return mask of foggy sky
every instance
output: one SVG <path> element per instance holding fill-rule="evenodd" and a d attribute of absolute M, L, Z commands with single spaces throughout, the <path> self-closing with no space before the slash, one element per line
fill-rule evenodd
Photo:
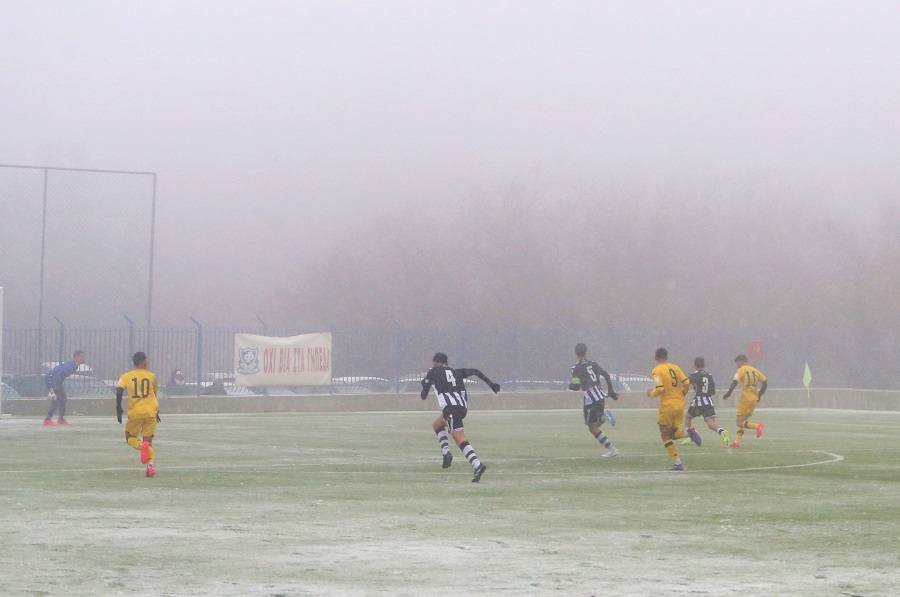
<path fill-rule="evenodd" d="M 158 172 L 154 318 L 161 323 L 186 323 L 187 314 L 204 314 L 227 321 L 266 313 L 249 288 L 290 288 L 298 264 L 378 210 L 414 202 L 453 204 L 472 189 L 492 190 L 513 183 L 533 184 L 544 198 L 599 189 L 609 178 L 640 181 L 742 177 L 762 172 L 798 196 L 821 198 L 823 207 L 864 217 L 868 206 L 895 196 L 900 185 L 900 4 L 890 2 L 314 2 L 159 1 L 147 3 L 97 2 L 3 2 L 0 12 L 0 163 L 151 171 Z M 211 301 L 232 303 L 228 309 L 212 310 Z"/>

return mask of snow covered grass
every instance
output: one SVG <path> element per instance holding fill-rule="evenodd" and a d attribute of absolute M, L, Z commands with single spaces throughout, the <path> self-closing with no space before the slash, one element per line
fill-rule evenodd
<path fill-rule="evenodd" d="M 617 459 L 599 458 L 604 451 L 582 425 L 580 411 L 472 411 L 466 421 L 468 437 L 488 467 L 481 484 L 470 483 L 472 469 L 454 446 L 454 466 L 442 471 L 439 447 L 430 427 L 432 412 L 262 415 L 163 415 L 156 442 L 158 476 L 148 479 L 114 418 L 74 418 L 72 428 L 45 428 L 38 419 L 0 419 L 0 594 L 5 595 L 681 595 L 889 595 L 900 587 L 897 540 L 900 535 L 900 414 L 849 411 L 761 410 L 756 418 L 768 424 L 761 440 L 747 434 L 741 450 L 726 449 L 714 433 L 702 428 L 703 446 L 678 447 L 689 471 L 670 474 L 651 410 L 619 410 L 617 427 L 603 427 L 623 454 Z M 733 410 L 720 417 L 733 433 Z"/>

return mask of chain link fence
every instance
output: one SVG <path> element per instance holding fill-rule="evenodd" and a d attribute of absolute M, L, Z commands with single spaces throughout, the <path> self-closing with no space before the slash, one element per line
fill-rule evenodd
<path fill-rule="evenodd" d="M 513 320 L 489 329 L 455 325 L 449 328 L 410 328 L 397 321 L 385 326 L 345 327 L 331 322 L 312 328 L 204 328 L 200 322 L 185 328 L 140 327 L 130 322 L 116 328 L 69 326 L 60 320 L 55 326 L 35 327 L 3 326 L 4 382 L 15 388 L 16 378 L 37 377 L 53 363 L 70 359 L 75 349 L 85 350 L 92 378 L 106 382 L 85 387 L 83 393 L 111 395 L 118 376 L 131 368 L 131 355 L 138 349 L 146 352 L 162 386 L 169 382 L 174 371 L 182 370 L 187 386 L 181 393 L 200 393 L 218 377 L 229 384 L 234 374 L 234 333 L 250 333 L 283 336 L 331 330 L 333 337 L 333 385 L 329 388 L 282 388 L 270 391 L 292 393 L 327 392 L 349 393 L 419 391 L 419 382 L 436 350 L 448 353 L 452 366 L 478 367 L 510 391 L 563 389 L 567 385 L 576 342 L 587 342 L 589 354 L 617 379 L 628 381 L 632 391 L 643 391 L 647 386 L 656 347 L 666 346 L 674 363 L 689 371 L 695 356 L 704 356 L 708 368 L 724 391 L 735 369 L 733 359 L 738 353 L 746 353 L 750 341 L 762 341 L 766 359 L 753 363 L 767 373 L 772 388 L 800 388 L 805 363 L 809 361 L 816 387 L 851 387 L 865 389 L 896 389 L 896 382 L 888 372 L 858 361 L 855 370 L 843 367 L 843 352 L 836 349 L 847 339 L 807 334 L 731 334 L 714 330 L 707 333 L 683 333 L 673 330 L 650 334 L 607 328 L 573 331 L 560 324 L 544 327 L 519 326 Z M 252 391 L 229 386 L 230 393 L 265 393 L 269 390 Z"/>

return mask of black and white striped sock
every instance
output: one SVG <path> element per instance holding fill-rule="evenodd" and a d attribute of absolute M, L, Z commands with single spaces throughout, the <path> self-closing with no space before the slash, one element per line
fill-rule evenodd
<path fill-rule="evenodd" d="M 474 450 L 475 449 L 466 441 L 459 446 L 464 456 L 470 463 L 473 467 L 477 469 L 481 465 L 481 461 L 478 458 Z"/>
<path fill-rule="evenodd" d="M 446 454 L 450 452 L 449 445 L 448 434 L 446 430 L 442 429 L 437 432 L 437 437 L 443 454 Z"/>
<path fill-rule="evenodd" d="M 595 436 L 598 441 L 608 449 L 612 447 L 611 440 L 610 442 L 609 438 L 601 431 Z"/>

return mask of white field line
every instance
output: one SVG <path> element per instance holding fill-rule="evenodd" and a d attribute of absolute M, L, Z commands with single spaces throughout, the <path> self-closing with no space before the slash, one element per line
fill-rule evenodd
<path fill-rule="evenodd" d="M 335 462 L 309 463 L 287 462 L 289 463 L 256 463 L 238 464 L 232 463 L 217 465 L 195 466 L 179 466 L 163 467 L 159 470 L 194 471 L 202 471 L 206 470 L 225 471 L 241 469 L 305 468 L 331 466 L 345 466 Z M 820 450 L 789 451 L 784 453 L 810 453 L 825 454 L 831 457 L 830 459 L 808 463 L 727 469 L 688 469 L 692 473 L 710 473 L 743 472 L 808 467 L 839 462 L 844 460 L 844 456 Z M 136 465 L 125 467 L 85 468 L 0 471 L 0 475 L 7 474 L 86 473 L 99 472 L 132 471 L 143 467 Z M 327 474 L 369 474 L 414 475 L 419 476 L 423 474 L 446 475 L 446 472 L 398 471 L 352 471 L 342 470 L 340 471 L 318 471 Z M 543 476 L 547 477 L 560 476 L 568 477 L 575 476 L 596 476 L 578 473 L 518 472 L 501 472 L 500 476 Z M 638 476 L 662 474 L 671 474 L 664 469 L 654 471 L 598 471 L 598 474 L 609 475 L 627 475 Z M 556 460 L 570 461 L 581 460 L 596 460 L 592 457 L 546 459 L 549 461 Z M 407 464 L 422 464 L 431 463 L 435 459 L 411 461 Z M 369 462 L 365 464 L 378 466 L 383 463 Z M 510 458 L 494 462 L 510 461 Z M 519 461 L 530 459 L 514 459 Z M 496 470 L 492 476 L 497 474 Z"/>

